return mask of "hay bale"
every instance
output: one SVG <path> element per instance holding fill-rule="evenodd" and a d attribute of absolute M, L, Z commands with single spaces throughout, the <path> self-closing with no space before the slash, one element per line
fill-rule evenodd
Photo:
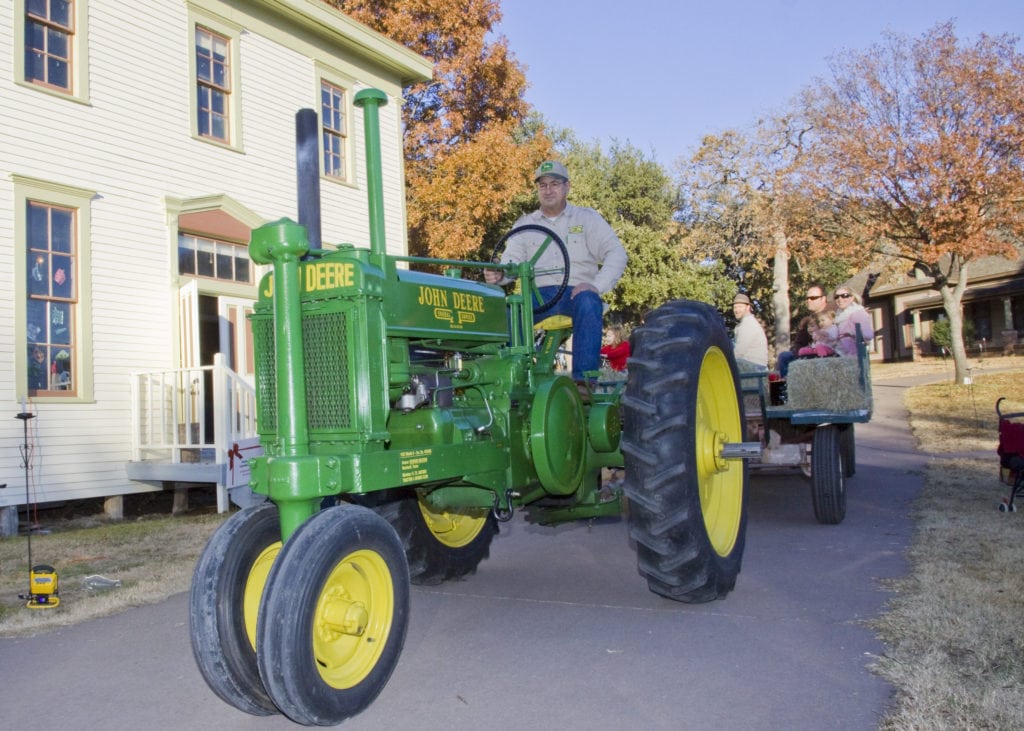
<path fill-rule="evenodd" d="M 870 387 L 866 393 L 860 384 L 858 360 L 851 358 L 830 357 L 826 358 L 800 359 L 793 361 L 788 368 L 787 383 L 787 408 L 799 410 L 849 411 L 870 408 Z"/>

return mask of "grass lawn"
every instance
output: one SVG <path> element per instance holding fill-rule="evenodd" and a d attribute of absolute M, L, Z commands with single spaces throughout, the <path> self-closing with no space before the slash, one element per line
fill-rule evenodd
<path fill-rule="evenodd" d="M 885 729 L 1024 729 L 1024 576 L 1019 555 L 1024 546 L 1024 500 L 1019 514 L 999 513 L 997 506 L 1010 489 L 999 482 L 998 419 L 993 407 L 998 397 L 1007 396 L 1003 412 L 1024 411 L 1024 369 L 1005 372 L 985 372 L 974 377 L 972 385 L 957 385 L 947 382 L 910 389 L 906 398 L 912 428 L 921 450 L 931 455 L 925 474 L 925 488 L 914 507 L 916 527 L 908 556 L 912 567 L 910 576 L 889 583 L 894 595 L 887 612 L 871 624 L 888 648 L 876 662 L 875 670 L 897 688 L 894 704 L 881 726 Z M 988 452 L 983 458 L 970 452 Z"/>
<path fill-rule="evenodd" d="M 49 511 L 39 513 L 39 522 L 48 533 L 31 535 L 32 564 L 46 563 L 53 565 L 58 573 L 60 605 L 54 608 L 29 610 L 18 596 L 28 591 L 27 541 L 25 536 L 0 539 L 0 637 L 31 634 L 118 612 L 133 606 L 152 603 L 188 589 L 194 565 L 209 536 L 224 519 L 207 507 L 181 516 L 171 517 L 169 503 L 162 512 L 152 512 L 153 508 L 126 509 L 126 519 L 115 523 L 104 518 L 100 501 L 88 501 L 95 506 L 95 513 L 70 517 Z M 121 581 L 121 587 L 105 591 L 90 591 L 84 579 L 92 574 Z M 146 496 L 126 496 L 126 505 L 140 505 L 147 502 Z"/>

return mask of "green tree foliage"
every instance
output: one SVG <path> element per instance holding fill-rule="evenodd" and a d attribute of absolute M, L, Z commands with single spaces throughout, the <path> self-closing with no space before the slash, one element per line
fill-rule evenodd
<path fill-rule="evenodd" d="M 572 177 L 570 200 L 573 204 L 592 207 L 602 213 L 616 231 L 630 256 L 630 262 L 617 288 L 606 298 L 611 308 L 624 320 L 636 322 L 649 310 L 671 299 L 689 298 L 727 307 L 735 290 L 720 265 L 706 265 L 684 259 L 679 248 L 678 227 L 673 220 L 676 198 L 672 181 L 662 166 L 631 145 L 613 142 L 607 154 L 597 143 L 581 143 L 570 134 L 562 134 L 564 158 Z"/>
<path fill-rule="evenodd" d="M 935 349 L 940 350 L 951 351 L 953 340 L 951 329 L 951 324 L 948 318 L 940 317 L 938 320 L 934 321 L 931 327 L 930 339 Z M 968 320 L 963 323 L 963 336 L 965 341 L 969 341 L 974 339 L 974 326 L 972 322 Z"/>
<path fill-rule="evenodd" d="M 683 298 L 710 303 L 724 312 L 728 310 L 736 289 L 735 283 L 726 276 L 725 267 L 721 262 L 697 262 L 684 259 L 677 244 L 662 230 L 636 226 L 626 221 L 616 228 L 630 255 L 630 263 L 618 286 L 608 297 L 612 310 L 621 314 L 625 321 L 638 322 L 646 312 L 670 300 Z"/>

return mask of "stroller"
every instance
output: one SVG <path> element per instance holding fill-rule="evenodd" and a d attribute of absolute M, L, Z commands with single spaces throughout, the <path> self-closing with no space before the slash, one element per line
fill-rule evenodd
<path fill-rule="evenodd" d="M 1024 412 L 1010 413 L 1003 414 L 999 406 L 1006 397 L 1001 397 L 996 403 L 995 409 L 999 420 L 999 442 L 997 450 L 1000 460 L 1000 476 L 1002 481 L 1011 487 L 1009 497 L 1003 499 L 999 506 L 1000 512 L 1016 512 L 1015 498 L 1024 493 Z"/>

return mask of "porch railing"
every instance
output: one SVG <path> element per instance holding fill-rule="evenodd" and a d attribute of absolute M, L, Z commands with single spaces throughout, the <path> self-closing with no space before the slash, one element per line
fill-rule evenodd
<path fill-rule="evenodd" d="M 168 464 L 203 463 L 223 466 L 218 483 L 218 510 L 227 510 L 227 466 L 231 459 L 230 454 L 239 444 L 257 437 L 255 391 L 248 382 L 224 364 L 223 356 L 217 353 L 211 366 L 133 373 L 131 382 L 132 412 L 132 433 L 131 458 L 133 462 L 152 462 Z"/>

